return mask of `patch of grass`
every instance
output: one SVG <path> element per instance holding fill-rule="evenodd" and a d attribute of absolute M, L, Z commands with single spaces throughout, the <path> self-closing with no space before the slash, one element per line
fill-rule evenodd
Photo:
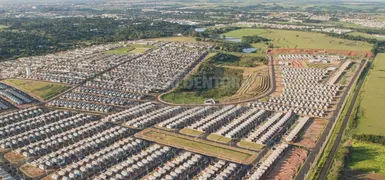
<path fill-rule="evenodd" d="M 21 90 L 32 94 L 42 99 L 46 100 L 51 98 L 59 94 L 69 88 L 69 86 L 63 84 L 55 83 L 40 81 L 31 80 L 13 79 L 8 79 L 3 81 L 4 82 Z"/>
<path fill-rule="evenodd" d="M 208 99 L 198 95 L 197 95 L 193 92 L 172 92 L 162 96 L 162 99 L 167 102 L 178 104 L 203 104 L 205 100 L 207 100 Z"/>
<path fill-rule="evenodd" d="M 236 144 L 240 147 L 242 147 L 247 149 L 256 150 L 258 151 L 264 148 L 264 146 L 260 144 L 250 142 L 246 141 L 241 141 Z"/>
<path fill-rule="evenodd" d="M 267 64 L 268 62 L 267 58 L 263 55 L 256 55 L 244 53 L 218 53 L 217 55 L 212 58 L 214 63 L 214 64 L 219 65 L 233 66 L 248 67 L 255 67 L 259 64 L 256 63 L 262 63 Z"/>
<path fill-rule="evenodd" d="M 240 38 L 244 36 L 259 35 L 257 36 L 265 37 L 271 39 L 275 47 L 286 48 L 292 48 L 315 49 L 324 49 L 343 50 L 364 52 L 371 51 L 372 45 L 366 42 L 348 40 L 331 37 L 327 35 L 319 33 L 312 32 L 294 31 L 287 30 L 265 29 L 245 28 L 243 29 L 236 30 L 223 34 L 229 37 Z"/>
<path fill-rule="evenodd" d="M 136 134 L 135 137 L 141 138 L 170 146 L 184 149 L 190 151 L 220 158 L 226 160 L 239 163 L 246 164 L 250 164 L 257 158 L 257 154 L 252 152 L 232 147 L 210 142 L 184 136 L 168 132 L 162 131 L 157 129 L 153 129 L 149 128 Z"/>
<path fill-rule="evenodd" d="M 373 69 L 371 69 L 368 75 L 362 91 L 361 96 L 362 100 L 360 106 L 362 112 L 362 116 L 358 119 L 358 125 L 356 130 L 356 134 L 365 134 L 380 135 L 385 136 L 385 120 L 384 122 L 385 113 L 384 109 L 385 105 L 385 82 L 384 84 L 385 76 L 385 53 L 381 54 L 378 54 L 375 60 L 374 59 Z"/>
<path fill-rule="evenodd" d="M 121 47 L 123 48 L 118 48 L 110 50 L 105 53 L 110 54 L 117 54 L 115 55 L 127 54 L 132 53 L 130 52 L 136 48 L 130 47 Z"/>
<path fill-rule="evenodd" d="M 1 25 L 0 26 L 0 30 L 5 29 L 9 28 L 7 27 L 9 26 Z"/>
<path fill-rule="evenodd" d="M 156 47 L 154 46 L 149 45 L 135 44 L 131 44 L 126 47 L 123 47 L 110 50 L 105 53 L 112 54 L 120 55 L 123 54 L 128 54 L 141 53 L 146 51 L 150 49 Z"/>
<path fill-rule="evenodd" d="M 191 37 L 179 36 L 175 37 L 171 37 L 155 38 L 150 40 L 158 41 L 162 41 L 177 42 L 196 42 L 195 38 Z"/>
<path fill-rule="evenodd" d="M 162 96 L 163 100 L 171 103 L 182 104 L 202 104 L 204 100 L 211 99 L 217 100 L 225 97 L 229 97 L 235 93 L 239 89 L 241 82 L 242 78 L 243 70 L 239 69 L 219 66 L 215 65 L 213 57 L 200 64 L 197 70 L 191 75 L 180 82 L 175 90 L 172 92 Z"/>
<path fill-rule="evenodd" d="M 210 134 L 207 138 L 207 139 L 221 143 L 227 144 L 227 143 L 231 142 L 232 139 L 230 138 L 228 138 L 224 136 L 219 135 L 212 133 L 214 134 Z"/>
<path fill-rule="evenodd" d="M 353 170 L 358 170 L 368 172 L 373 172 L 383 174 L 385 174 L 385 146 L 378 144 L 357 141 L 353 141 L 351 149 L 351 157 L 349 162 L 348 163 L 348 167 Z"/>
<path fill-rule="evenodd" d="M 185 129 L 180 130 L 180 133 L 192 136 L 198 137 L 204 134 L 204 132 L 198 130 L 187 128 L 183 128 Z"/>

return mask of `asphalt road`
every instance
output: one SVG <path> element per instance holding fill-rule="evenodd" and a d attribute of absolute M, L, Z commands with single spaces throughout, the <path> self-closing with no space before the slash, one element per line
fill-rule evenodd
<path fill-rule="evenodd" d="M 339 113 L 334 113 L 332 117 L 330 119 L 323 133 L 317 142 L 316 146 L 312 149 L 310 151 L 309 156 L 302 167 L 298 173 L 298 174 L 295 179 L 298 180 L 302 180 L 306 179 L 307 175 L 309 172 L 318 154 L 321 153 L 324 143 L 326 143 L 328 139 L 327 139 L 329 134 L 332 130 L 333 126 L 337 119 L 339 115 Z M 339 112 L 343 105 L 348 95 L 350 90 L 353 86 L 355 82 L 356 81 L 351 81 L 347 87 L 337 106 L 336 111 L 337 112 Z M 360 65 L 360 69 L 359 72 L 361 72 L 364 67 L 366 61 L 362 61 Z M 356 73 L 353 79 L 356 80 L 361 73 Z M 338 149 L 333 146 L 334 151 L 337 151 L 335 150 Z M 341 129 L 345 129 L 344 125 Z M 342 135 L 341 131 L 340 133 L 339 131 L 339 135 Z M 352 103 L 356 103 L 353 100 Z M 339 142 L 338 141 L 337 148 L 338 146 Z"/>
<path fill-rule="evenodd" d="M 356 103 L 357 97 L 360 91 L 360 89 L 364 81 L 363 80 L 358 82 L 357 88 L 353 96 L 353 98 L 349 106 L 349 108 L 345 117 L 336 139 L 333 144 L 332 150 L 331 151 L 320 174 L 318 179 L 321 180 L 326 179 L 327 173 L 331 166 L 339 145 L 340 144 L 346 127 L 349 121 L 350 115 L 351 115 Z"/>

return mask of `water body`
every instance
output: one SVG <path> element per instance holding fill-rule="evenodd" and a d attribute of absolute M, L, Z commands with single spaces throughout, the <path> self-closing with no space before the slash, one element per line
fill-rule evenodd
<path fill-rule="evenodd" d="M 241 38 L 227 37 L 226 36 L 225 41 L 234 42 L 242 42 Z M 220 38 L 223 38 L 222 34 L 221 36 L 220 34 Z"/>
<path fill-rule="evenodd" d="M 245 53 L 252 53 L 258 50 L 257 48 L 245 48 L 241 50 Z"/>
<path fill-rule="evenodd" d="M 207 29 L 205 28 L 195 28 L 194 30 L 197 32 L 203 32 Z"/>

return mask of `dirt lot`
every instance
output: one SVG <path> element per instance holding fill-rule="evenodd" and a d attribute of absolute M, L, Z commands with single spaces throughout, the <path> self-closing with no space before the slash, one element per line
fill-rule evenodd
<path fill-rule="evenodd" d="M 268 73 L 268 67 L 265 65 L 260 64 L 256 67 L 246 67 L 226 66 L 222 66 L 225 67 L 243 70 L 243 74 L 242 75 L 243 77 L 242 82 L 240 87 L 236 93 L 230 97 L 224 99 L 221 101 L 235 101 L 246 100 L 263 94 L 269 90 L 270 86 L 270 81 Z"/>
<path fill-rule="evenodd" d="M 303 136 L 298 139 L 298 143 L 296 143 L 297 145 L 308 148 L 313 148 L 316 144 L 317 141 L 319 137 L 322 133 L 327 123 L 327 120 L 321 119 L 317 119 L 317 118 L 313 120 L 312 121 L 309 125 L 304 128 L 306 128 L 304 132 Z"/>
<path fill-rule="evenodd" d="M 296 147 L 294 147 L 285 153 L 284 157 L 281 158 L 277 163 L 277 164 L 269 174 L 267 179 L 276 180 L 291 180 L 296 174 L 299 169 L 307 158 L 307 151 L 303 149 Z"/>

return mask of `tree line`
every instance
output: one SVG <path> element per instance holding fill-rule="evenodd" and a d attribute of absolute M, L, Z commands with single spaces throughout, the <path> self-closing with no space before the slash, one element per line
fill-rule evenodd
<path fill-rule="evenodd" d="M 134 40 L 146 38 L 153 38 L 169 36 L 178 34 L 189 35 L 194 27 L 161 21 L 154 21 L 143 19 L 130 19 L 118 20 L 110 18 L 104 18 L 96 17 L 94 18 L 73 18 L 51 19 L 40 18 L 28 19 L 9 19 L 0 21 L 0 23 L 6 24 L 10 27 L 0 32 L 0 60 L 13 59 L 20 57 L 40 55 L 76 48 L 89 45 L 126 40 Z"/>

